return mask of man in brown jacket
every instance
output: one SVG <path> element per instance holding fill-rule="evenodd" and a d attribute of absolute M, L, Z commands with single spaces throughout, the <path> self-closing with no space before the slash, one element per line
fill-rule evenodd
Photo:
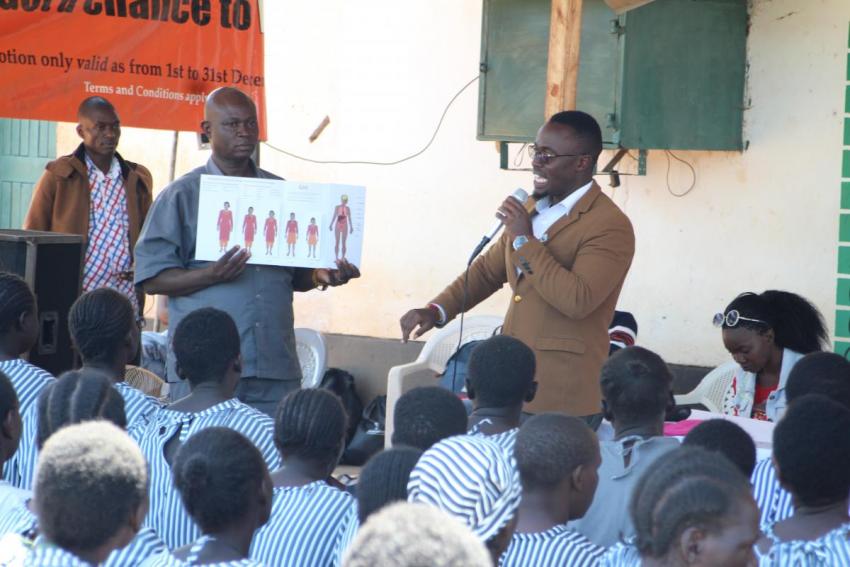
<path fill-rule="evenodd" d="M 508 283 L 513 292 L 502 332 L 521 340 L 534 350 L 537 364 L 538 395 L 526 408 L 531 411 L 562 411 L 585 418 L 595 428 L 601 420 L 601 397 L 599 373 L 609 349 L 608 327 L 634 252 L 634 234 L 630 221 L 593 180 L 593 171 L 602 147 L 601 129 L 592 117 L 576 110 L 556 114 L 539 130 L 535 144 L 529 147 L 534 173 L 534 193 L 526 207 L 510 196 L 501 206 L 496 216 L 504 222 L 505 234 L 470 267 L 466 305 L 469 310 Z M 463 302 L 464 278 L 462 274 L 425 308 L 411 310 L 400 319 L 404 341 L 416 329 L 414 339 L 436 326 L 442 326 L 461 312 Z"/>
<path fill-rule="evenodd" d="M 47 163 L 46 170 L 35 187 L 30 208 L 24 222 L 24 229 L 77 234 L 84 237 L 86 245 L 83 279 L 83 291 L 109 286 L 124 293 L 133 303 L 141 317 L 144 298 L 133 286 L 133 249 L 152 201 L 152 176 L 144 166 L 124 160 L 116 151 L 120 135 L 120 122 L 112 103 L 101 97 L 89 97 L 79 106 L 77 132 L 83 143 L 71 154 Z"/>

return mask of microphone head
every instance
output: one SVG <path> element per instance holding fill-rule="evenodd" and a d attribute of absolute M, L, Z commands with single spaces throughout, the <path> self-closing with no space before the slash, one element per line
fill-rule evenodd
<path fill-rule="evenodd" d="M 512 197 L 518 201 L 522 204 L 524 204 L 527 202 L 529 195 L 523 188 L 518 188 L 513 192 Z"/>

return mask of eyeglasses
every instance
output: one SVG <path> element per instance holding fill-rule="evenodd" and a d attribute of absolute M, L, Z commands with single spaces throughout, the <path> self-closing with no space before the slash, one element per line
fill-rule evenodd
<path fill-rule="evenodd" d="M 545 150 L 541 150 L 534 144 L 530 144 L 528 147 L 528 154 L 532 161 L 537 161 L 544 165 L 548 164 L 553 159 L 559 157 L 579 157 L 589 154 L 555 154 Z"/>
<path fill-rule="evenodd" d="M 743 321 L 755 323 L 767 326 L 765 321 L 757 319 L 744 317 L 736 310 L 731 310 L 724 315 L 723 313 L 716 313 L 713 319 L 713 323 L 715 327 L 721 327 L 725 324 L 726 326 L 731 328 L 736 327 L 739 323 Z"/>

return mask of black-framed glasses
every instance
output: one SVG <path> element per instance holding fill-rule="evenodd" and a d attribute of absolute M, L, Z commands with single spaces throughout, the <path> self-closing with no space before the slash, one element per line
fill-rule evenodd
<path fill-rule="evenodd" d="M 579 157 L 589 154 L 556 154 L 546 150 L 541 150 L 534 144 L 530 144 L 527 146 L 528 150 L 528 154 L 532 161 L 537 161 L 545 165 L 555 158 L 562 157 Z"/>
<path fill-rule="evenodd" d="M 728 327 L 732 328 L 737 326 L 742 321 L 760 324 L 763 325 L 768 325 L 764 320 L 757 319 L 741 316 L 739 312 L 733 309 L 724 315 L 723 313 L 716 313 L 713 319 L 713 323 L 715 327 L 722 327 L 724 324 Z"/>

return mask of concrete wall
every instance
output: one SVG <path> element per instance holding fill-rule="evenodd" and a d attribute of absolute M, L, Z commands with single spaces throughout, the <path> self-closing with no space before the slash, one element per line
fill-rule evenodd
<path fill-rule="evenodd" d="M 607 191 L 632 219 L 637 233 L 637 254 L 619 304 L 635 313 L 640 325 L 639 341 L 675 363 L 713 365 L 727 358 L 710 318 L 740 291 L 782 287 L 812 298 L 833 324 L 844 86 L 850 5 L 846 0 L 753 0 L 749 48 L 748 106 L 744 134 L 750 148 L 742 153 L 676 152 L 696 168 L 696 185 L 684 198 L 673 197 L 668 189 L 677 193 L 691 185 L 690 169 L 660 152 L 650 152 L 647 177 L 623 177 L 622 187 Z M 392 161 L 418 151 L 428 140 L 448 100 L 479 71 L 481 0 L 280 1 L 266 3 L 267 72 L 270 143 L 316 160 Z M 494 144 L 476 141 L 477 86 L 472 87 L 458 97 L 432 147 L 419 158 L 397 166 L 321 165 L 296 160 L 262 147 L 262 166 L 290 179 L 365 184 L 369 191 L 362 279 L 344 288 L 301 295 L 296 301 L 297 324 L 333 333 L 397 339 L 399 318 L 407 308 L 422 305 L 460 272 L 468 253 L 491 223 L 495 205 L 517 186 L 530 187 L 530 174 L 500 171 Z M 166 182 L 172 133 L 125 129 L 120 149 L 126 157 L 149 164 L 159 185 Z M 195 151 L 195 135 L 181 134 L 177 174 L 205 161 L 207 153 Z M 508 299 L 504 290 L 475 310 L 479 313 L 502 313 Z M 326 114 L 332 123 L 315 144 L 306 139 Z M 76 143 L 69 125 L 60 134 L 60 153 Z"/>

